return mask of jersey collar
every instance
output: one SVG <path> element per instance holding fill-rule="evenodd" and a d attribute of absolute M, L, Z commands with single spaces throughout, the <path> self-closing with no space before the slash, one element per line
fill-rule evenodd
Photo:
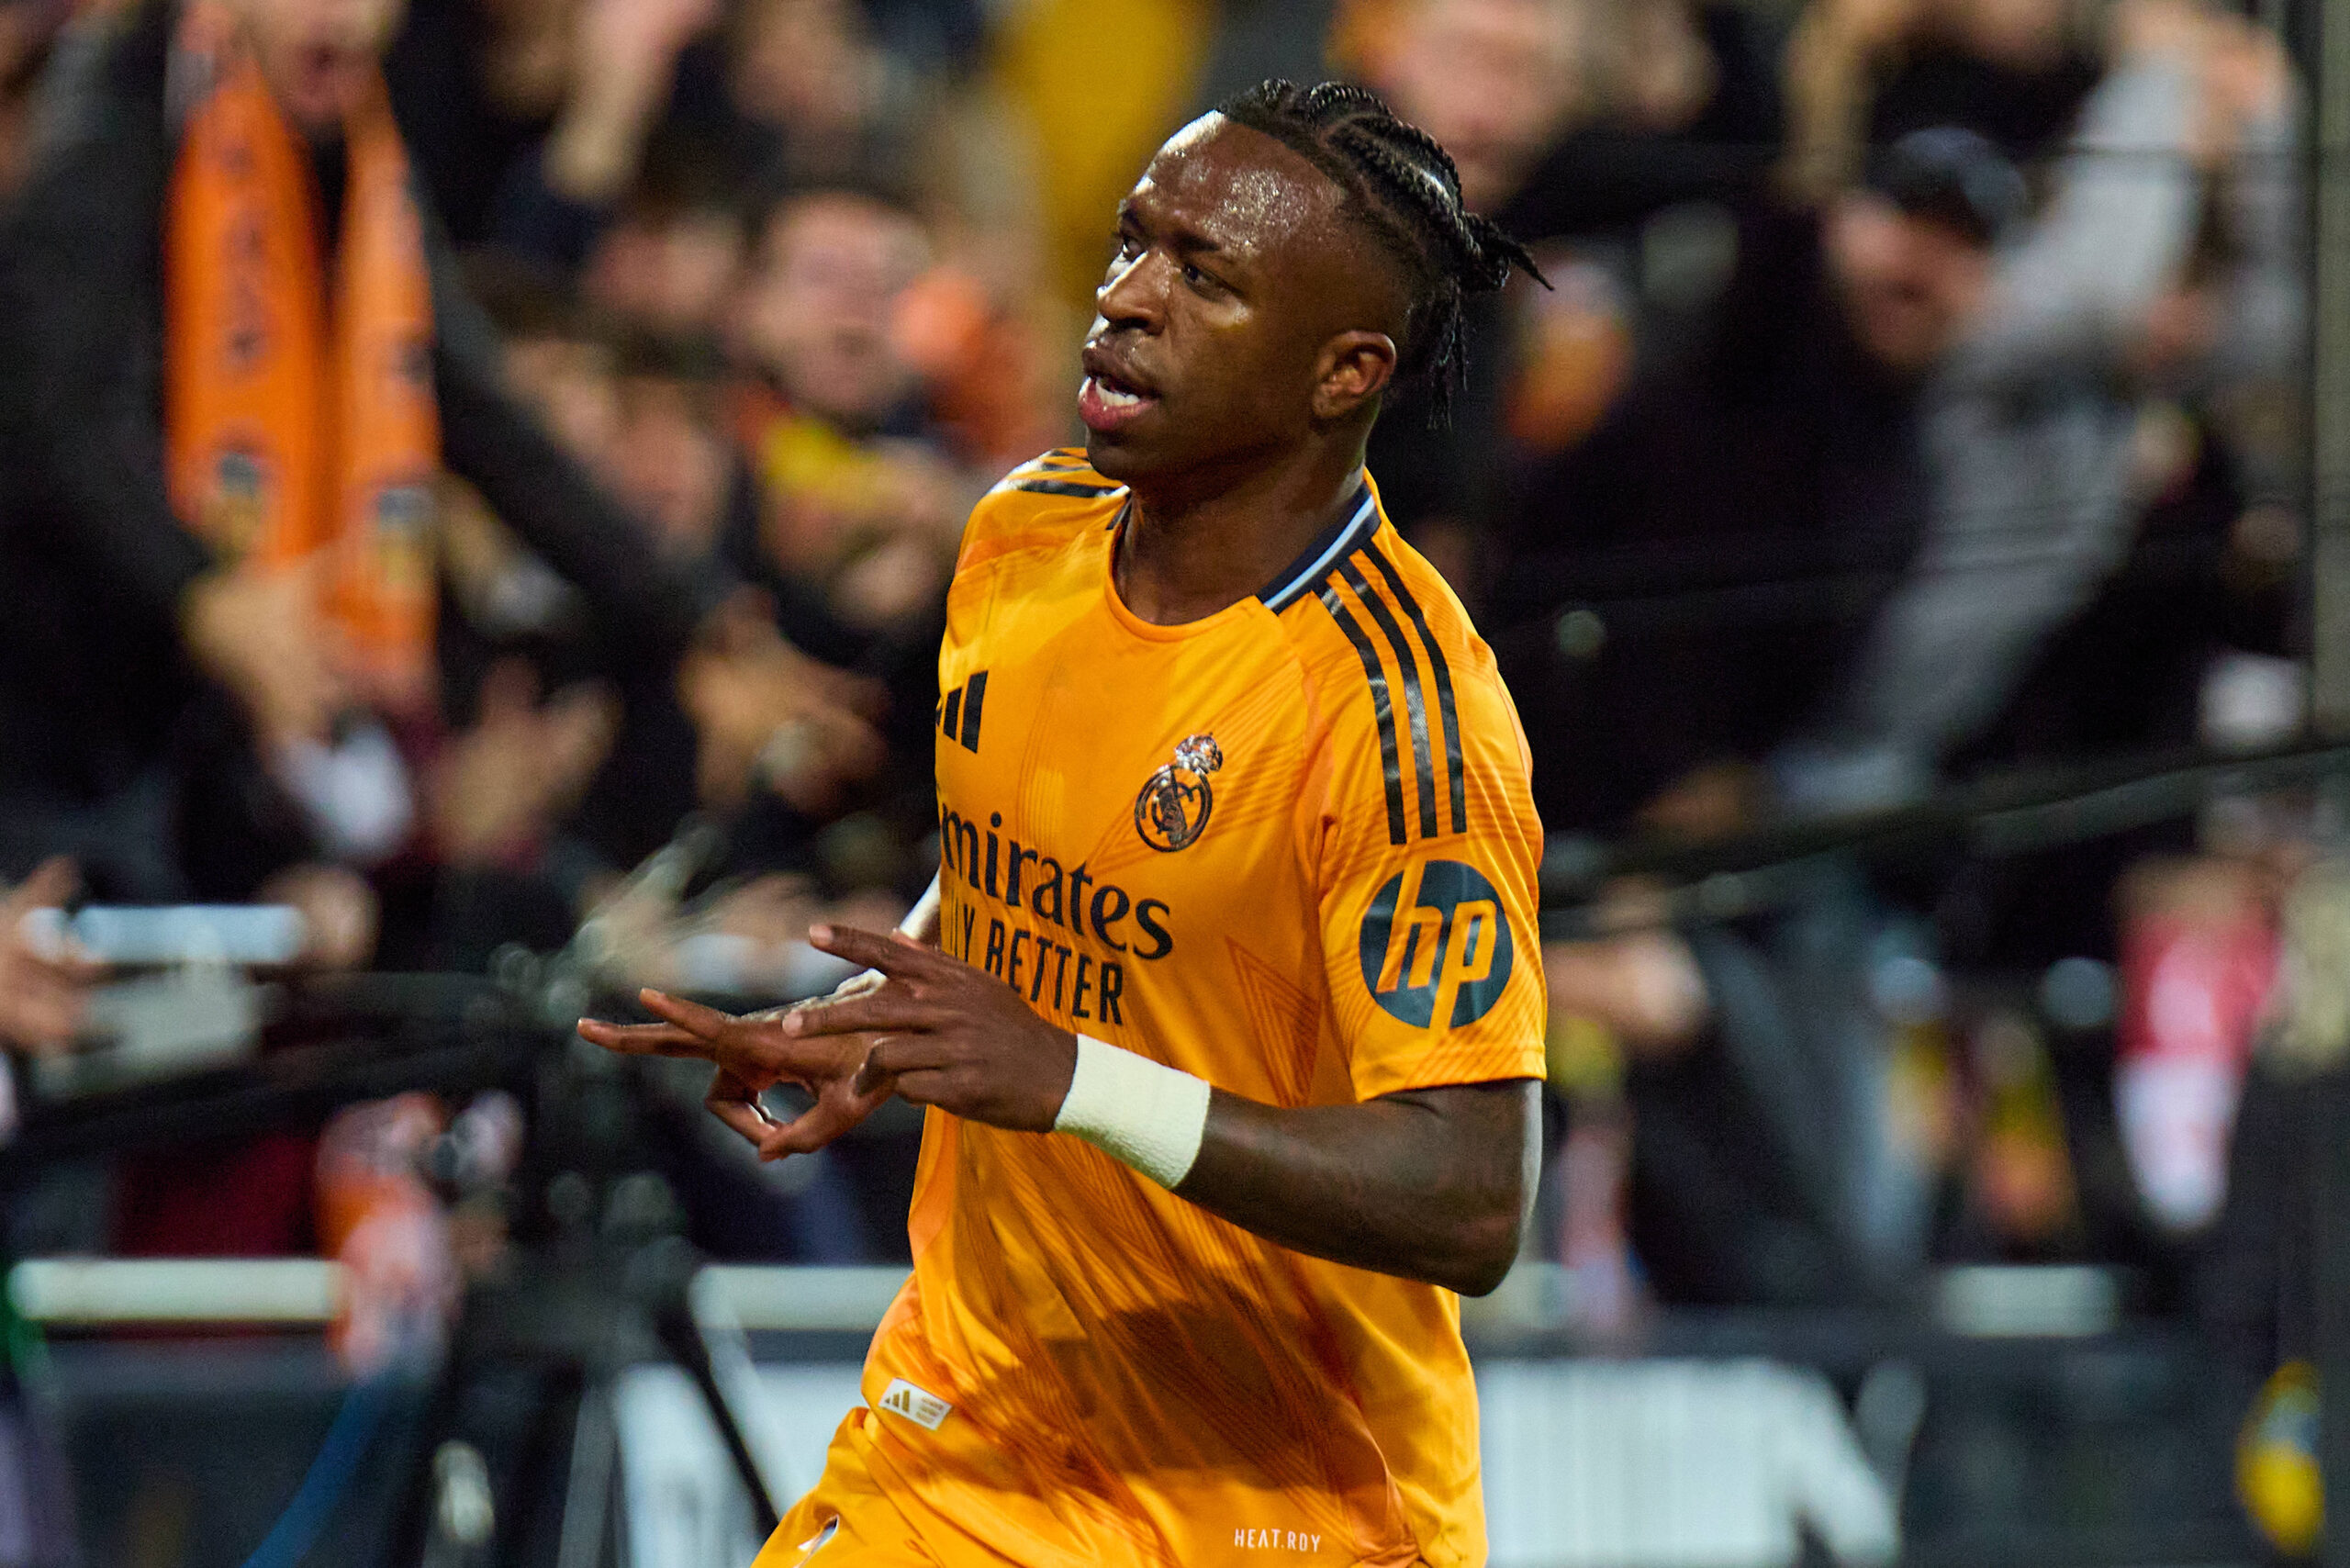
<path fill-rule="evenodd" d="M 1379 527 L 1379 511 L 1365 472 L 1338 508 L 1333 522 L 1311 543 L 1295 561 L 1278 574 L 1258 596 L 1266 608 L 1277 615 L 1312 589 L 1314 586 L 1335 564 L 1367 542 Z"/>

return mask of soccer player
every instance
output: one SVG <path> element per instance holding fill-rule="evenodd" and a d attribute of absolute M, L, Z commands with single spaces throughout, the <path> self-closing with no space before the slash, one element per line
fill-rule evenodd
<path fill-rule="evenodd" d="M 1123 204 L 1078 396 L 1089 442 L 1016 469 L 973 512 L 950 593 L 938 717 L 939 895 L 895 938 L 820 926 L 817 945 L 878 972 L 830 999 L 740 1020 L 647 992 L 666 1024 L 581 1026 L 600 1044 L 712 1059 L 712 1107 L 771 1157 L 820 1146 L 891 1092 L 931 1108 L 909 1225 L 915 1271 L 874 1338 L 860 1407 L 838 1429 L 821 1484 L 786 1517 L 758 1564 L 1178 1565 L 1272 1562 L 1474 1565 L 1485 1558 L 1474 1392 L 1454 1294 L 1490 1291 L 1514 1261 L 1533 1184 L 1544 1002 L 1534 914 L 1540 836 L 1512 703 L 1457 599 L 1383 518 L 1362 454 L 1383 396 L 1416 377 L 1442 391 L 1456 367 L 1462 292 L 1500 287 L 1524 252 L 1460 205 L 1458 176 L 1442 149 L 1359 88 L 1266 84 L 1177 133 Z M 781 1080 L 815 1091 L 817 1104 L 789 1126 L 768 1121 L 755 1095 Z"/>

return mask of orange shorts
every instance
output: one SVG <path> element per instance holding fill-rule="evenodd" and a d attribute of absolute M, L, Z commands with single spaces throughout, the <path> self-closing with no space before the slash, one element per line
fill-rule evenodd
<path fill-rule="evenodd" d="M 971 1534 L 965 1528 L 914 1498 L 889 1495 L 874 1470 L 873 1454 L 878 1417 L 869 1407 L 858 1406 L 843 1420 L 829 1449 L 822 1475 L 814 1489 L 789 1511 L 755 1562 L 752 1568 L 1023 1568 L 1022 1562 Z"/>
<path fill-rule="evenodd" d="M 753 1568 L 1018 1568 L 1013 1562 L 927 1509 L 911 1504 L 923 1518 L 919 1534 L 907 1508 L 885 1495 L 872 1471 L 870 1424 L 878 1419 L 870 1409 L 860 1406 L 844 1419 L 828 1451 L 824 1471 L 815 1488 L 788 1513 L 755 1562 Z"/>

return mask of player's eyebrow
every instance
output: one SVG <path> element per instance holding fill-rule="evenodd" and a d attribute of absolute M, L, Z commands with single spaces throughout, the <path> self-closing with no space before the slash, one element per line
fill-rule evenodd
<path fill-rule="evenodd" d="M 1191 255 L 1213 255 L 1227 253 L 1229 248 L 1225 241 L 1183 220 L 1162 218 L 1155 222 L 1132 196 L 1121 202 L 1118 211 L 1119 226 L 1165 237 L 1177 252 Z"/>

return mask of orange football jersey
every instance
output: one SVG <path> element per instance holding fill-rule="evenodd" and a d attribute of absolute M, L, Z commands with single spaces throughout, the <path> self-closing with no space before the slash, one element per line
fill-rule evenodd
<path fill-rule="evenodd" d="M 1405 1090 L 1540 1076 L 1544 994 L 1535 918 L 1540 841 L 1523 735 L 1491 655 L 1442 580 L 1387 524 L 1367 476 L 1328 531 L 1265 593 L 1181 627 L 1141 622 L 1115 596 L 1110 565 L 1125 493 L 1069 451 L 1015 470 L 973 512 L 949 596 L 937 725 L 943 948 L 1003 980 L 1047 1018 L 1273 1105 L 1349 1103 Z M 871 1347 L 862 1410 L 845 1424 L 834 1455 L 897 1503 L 905 1529 L 946 1562 L 968 1560 L 946 1537 L 1031 1568 L 1283 1562 L 1468 1565 L 1485 1560 L 1475 1397 L 1451 1292 L 1304 1257 L 1212 1216 L 1072 1137 L 1005 1132 L 931 1111 L 909 1224 L 916 1270 Z M 822 1506 L 796 1513 L 767 1558 L 789 1563 L 826 1526 Z"/>

